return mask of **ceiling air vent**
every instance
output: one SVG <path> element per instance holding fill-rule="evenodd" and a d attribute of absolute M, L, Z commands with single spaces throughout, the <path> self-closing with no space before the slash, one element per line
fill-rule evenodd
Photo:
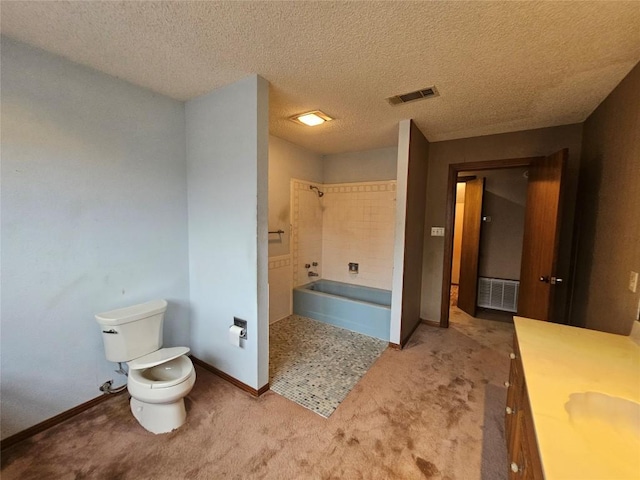
<path fill-rule="evenodd" d="M 394 96 L 387 98 L 387 101 L 392 105 L 397 105 L 414 101 L 423 99 L 428 98 L 439 96 L 439 94 L 435 86 L 431 86 L 423 89 L 412 92 L 407 93 Z"/>

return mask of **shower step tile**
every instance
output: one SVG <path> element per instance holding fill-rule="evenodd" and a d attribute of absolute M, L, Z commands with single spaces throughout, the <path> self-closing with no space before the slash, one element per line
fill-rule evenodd
<path fill-rule="evenodd" d="M 387 347 L 387 342 L 343 329 L 297 315 L 292 315 L 271 325 L 270 338 L 270 382 L 271 390 L 325 417 L 330 416 L 380 355 Z"/>

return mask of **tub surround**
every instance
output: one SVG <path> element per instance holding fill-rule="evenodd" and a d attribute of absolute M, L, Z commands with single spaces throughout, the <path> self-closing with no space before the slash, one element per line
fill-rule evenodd
<path fill-rule="evenodd" d="M 322 244 L 323 278 L 339 282 L 382 289 L 391 290 L 392 282 L 396 186 L 395 180 L 374 182 L 331 184 L 324 184 Z M 347 270 L 350 262 L 359 263 L 359 273 L 355 274 Z"/>
<path fill-rule="evenodd" d="M 640 347 L 628 337 L 544 322 L 515 316 L 514 321 L 539 452 L 545 477 L 549 479 L 564 478 L 638 478 L 640 474 L 640 408 L 636 408 L 640 402 Z M 631 415 L 628 419 L 620 416 Z"/>
<path fill-rule="evenodd" d="M 317 262 L 319 268 L 314 268 L 315 272 L 322 276 L 322 240 L 323 220 L 322 199 L 310 188 L 312 184 L 322 188 L 321 184 L 295 179 L 291 179 L 290 191 L 291 195 L 292 241 L 292 271 L 294 287 L 308 283 L 309 279 L 305 265 Z"/>
<path fill-rule="evenodd" d="M 330 184 L 322 184 L 293 179 L 291 183 L 292 227 L 292 263 L 294 288 L 309 282 L 305 265 L 316 262 L 320 265 L 314 271 L 323 278 L 346 283 L 390 290 L 393 255 L 396 185 L 396 181 L 388 181 Z M 348 266 L 350 262 L 359 263 L 360 269 L 358 274 L 349 273 Z M 312 184 L 323 190 L 324 194 L 321 199 L 309 188 Z"/>
<path fill-rule="evenodd" d="M 289 254 L 273 257 L 269 257 L 268 265 L 269 271 L 269 323 L 273 323 L 286 317 L 291 314 L 292 308 L 291 289 L 292 291 L 292 272 L 291 257 Z"/>

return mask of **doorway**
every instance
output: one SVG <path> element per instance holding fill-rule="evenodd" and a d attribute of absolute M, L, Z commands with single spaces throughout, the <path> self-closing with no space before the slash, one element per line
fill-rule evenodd
<path fill-rule="evenodd" d="M 517 304 L 528 180 L 528 167 L 513 167 L 498 169 L 460 172 L 457 179 L 451 292 L 451 306 L 456 306 L 472 317 L 509 322 L 517 309 Z"/>
<path fill-rule="evenodd" d="M 559 244 L 559 232 L 561 205 L 565 167 L 569 151 L 565 149 L 547 157 L 534 157 L 454 164 L 449 165 L 445 230 L 445 245 L 442 286 L 440 327 L 449 327 L 450 293 L 450 286 L 452 282 L 452 266 L 454 243 L 454 231 L 458 177 L 464 172 L 477 172 L 524 167 L 529 171 L 523 238 L 518 307 L 517 311 L 518 315 L 553 321 L 554 303 L 554 291 L 562 280 L 556 276 L 557 253 Z M 466 290 L 470 297 L 469 304 L 471 309 L 475 309 L 477 290 L 478 264 L 479 259 L 476 251 L 476 258 L 461 258 L 461 265 L 467 264 L 472 278 Z M 473 216 L 479 238 L 481 222 L 481 210 L 476 209 Z M 463 276 L 463 266 L 459 275 Z M 466 280 L 461 277 L 459 283 Z"/>

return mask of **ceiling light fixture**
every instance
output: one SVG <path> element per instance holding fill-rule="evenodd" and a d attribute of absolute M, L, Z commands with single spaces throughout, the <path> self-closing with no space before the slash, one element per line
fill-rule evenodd
<path fill-rule="evenodd" d="M 333 120 L 333 118 L 329 116 L 318 110 L 295 115 L 289 119 L 292 121 L 309 126 L 315 126 L 320 125 L 326 122 Z"/>

